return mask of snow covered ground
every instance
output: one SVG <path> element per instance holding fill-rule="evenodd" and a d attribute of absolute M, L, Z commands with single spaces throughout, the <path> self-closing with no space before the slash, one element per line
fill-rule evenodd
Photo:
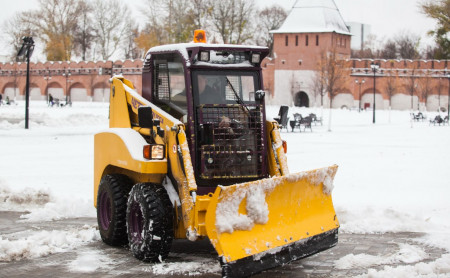
<path fill-rule="evenodd" d="M 408 246 L 402 246 L 403 251 L 388 258 L 381 258 L 359 255 L 336 258 L 335 267 L 347 267 L 353 263 L 367 265 L 369 277 L 399 276 L 398 272 L 417 276 L 429 273 L 450 275 L 450 183 L 450 172 L 448 168 L 450 157 L 450 126 L 429 126 L 428 121 L 411 123 L 408 111 L 376 111 L 376 124 L 372 124 L 372 111 L 332 110 L 331 127 L 329 132 L 329 110 L 298 108 L 291 108 L 289 115 L 299 112 L 305 115 L 311 112 L 324 116 L 324 126 L 312 126 L 312 132 L 282 132 L 282 138 L 288 142 L 288 162 L 291 173 L 335 164 L 340 165 L 334 183 L 333 200 L 341 226 L 341 233 L 425 232 L 426 236 L 421 239 L 424 243 L 446 249 L 448 253 L 438 260 L 428 264 L 417 263 L 417 257 L 426 256 L 420 251 Z M 30 102 L 30 129 L 24 130 L 24 102 L 19 102 L 18 106 L 0 106 L 0 210 L 29 211 L 21 221 L 50 221 L 63 218 L 96 216 L 93 204 L 93 134 L 106 128 L 108 124 L 108 103 L 74 103 L 73 107 L 59 108 L 49 108 L 42 102 Z M 100 239 L 94 227 L 85 226 L 75 231 L 43 231 L 19 235 L 17 240 L 5 239 L 0 233 L 0 262 L 49 254 Z M 386 268 L 379 272 L 370 268 L 374 261 L 382 262 L 384 260 L 409 262 L 408 267 Z M 273 118 L 278 112 L 278 107 L 268 107 L 268 115 Z M 428 112 L 428 119 L 437 113 Z M 171 269 L 170 263 L 164 268 Z"/>

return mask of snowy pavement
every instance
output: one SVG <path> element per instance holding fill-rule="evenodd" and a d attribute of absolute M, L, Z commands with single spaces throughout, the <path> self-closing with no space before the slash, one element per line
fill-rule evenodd
<path fill-rule="evenodd" d="M 333 200 L 341 226 L 338 246 L 300 261 L 262 273 L 256 277 L 450 277 L 450 181 L 449 161 L 450 155 L 450 126 L 430 126 L 428 122 L 410 122 L 409 111 L 377 111 L 377 123 L 373 126 L 371 111 L 361 112 L 332 109 L 331 133 L 328 126 L 329 110 L 294 108 L 289 113 L 299 112 L 304 115 L 313 112 L 324 117 L 324 126 L 312 126 L 312 132 L 282 132 L 282 138 L 288 142 L 288 162 L 291 173 L 337 164 L 339 168 L 333 186 Z M 163 264 L 144 264 L 134 259 L 126 248 L 110 248 L 102 243 L 96 229 L 95 210 L 93 206 L 93 134 L 106 128 L 108 123 L 108 104 L 96 103 L 74 103 L 74 107 L 50 108 L 39 102 L 30 102 L 30 130 L 23 130 L 24 105 L 20 101 L 18 106 L 0 106 L 0 277 L 19 277 L 19 273 L 43 277 L 65 276 L 70 277 L 133 277 L 143 274 L 174 277 L 190 274 L 206 277 L 217 276 L 220 271 L 212 249 L 207 242 L 192 243 L 178 240 L 174 246 L 174 251 Z M 268 116 L 276 116 L 279 107 L 268 107 Z M 428 119 L 437 113 L 428 112 Z"/>
<path fill-rule="evenodd" d="M 183 277 L 187 275 L 199 277 L 220 277 L 221 271 L 215 251 L 207 239 L 195 243 L 185 240 L 175 240 L 169 257 L 163 264 L 151 264 L 143 263 L 134 258 L 128 248 L 115 248 L 105 245 L 97 238 L 80 245 L 75 248 L 64 248 L 64 244 L 60 244 L 61 251 L 42 256 L 24 259 L 15 259 L 10 262 L 0 261 L 1 272 L 0 277 L 83 277 L 87 274 L 91 277 L 140 277 L 144 276 L 159 277 Z M 423 234 L 417 233 L 352 234 L 340 233 L 338 246 L 304 259 L 258 274 L 253 277 L 351 277 L 366 274 L 368 270 L 372 277 L 384 277 L 393 268 L 401 268 L 412 277 L 432 273 L 448 273 L 450 269 L 440 261 L 446 250 L 427 246 L 419 241 Z M 34 234 L 51 231 L 60 231 L 88 230 L 96 227 L 96 218 L 72 218 L 49 222 L 23 222 L 19 218 L 22 213 L 16 212 L 0 212 L 0 232 L 5 240 L 17 241 L 26 234 L 29 238 Z M 36 245 L 35 249 L 43 248 Z M 53 243 L 55 249 L 57 244 Z"/>

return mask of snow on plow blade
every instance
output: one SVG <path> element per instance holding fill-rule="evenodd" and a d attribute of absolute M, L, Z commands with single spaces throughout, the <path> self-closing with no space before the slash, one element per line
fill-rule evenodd
<path fill-rule="evenodd" d="M 334 165 L 329 167 L 278 177 L 218 188 L 212 197 L 206 215 L 206 228 L 209 239 L 218 253 L 222 267 L 222 276 L 227 277 L 244 277 L 307 256 L 334 246 L 337 242 L 337 234 L 339 225 L 332 202 L 331 193 L 333 185 L 333 179 L 338 167 Z"/>

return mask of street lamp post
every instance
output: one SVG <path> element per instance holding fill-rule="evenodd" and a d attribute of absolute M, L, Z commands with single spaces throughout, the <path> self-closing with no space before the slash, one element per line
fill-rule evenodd
<path fill-rule="evenodd" d="M 450 73 L 447 74 L 448 82 L 448 106 L 447 113 L 448 113 L 447 117 L 450 118 Z"/>
<path fill-rule="evenodd" d="M 377 72 L 379 68 L 379 64 L 377 63 L 372 62 L 371 64 L 371 68 L 373 72 L 373 83 L 374 87 L 373 94 L 373 122 L 375 125 L 375 112 L 376 106 L 375 102 L 376 88 L 376 72 Z"/>
<path fill-rule="evenodd" d="M 361 88 L 362 84 L 366 83 L 365 82 L 365 81 L 363 78 L 360 83 L 358 79 L 357 80 L 356 78 L 355 83 L 359 85 L 359 110 L 358 110 L 360 113 L 361 109 Z"/>
<path fill-rule="evenodd" d="M 64 71 L 62 75 L 65 76 L 66 80 L 65 84 L 66 100 L 66 106 L 69 102 L 69 101 L 71 102 L 69 95 L 69 91 L 68 93 L 67 88 L 68 82 L 72 82 L 71 81 L 71 80 L 69 81 L 68 79 L 71 75 L 70 70 L 66 71 L 66 69 L 64 69 Z"/>
<path fill-rule="evenodd" d="M 35 47 L 33 38 L 31 37 L 24 37 L 23 40 L 23 44 L 21 48 L 18 53 L 17 57 L 21 57 L 25 56 L 26 57 L 27 65 L 26 88 L 26 97 L 25 122 L 25 129 L 28 129 L 29 115 L 29 81 L 30 61 L 30 57 L 31 57 Z"/>
<path fill-rule="evenodd" d="M 48 76 L 45 76 L 44 74 L 44 79 L 46 82 L 46 94 L 48 105 L 49 103 L 49 96 L 48 89 L 48 85 L 49 79 L 50 81 L 52 77 L 51 76 L 50 71 L 48 71 Z"/>

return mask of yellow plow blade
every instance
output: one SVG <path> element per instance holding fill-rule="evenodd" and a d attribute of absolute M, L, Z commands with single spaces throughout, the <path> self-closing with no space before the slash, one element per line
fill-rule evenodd
<path fill-rule="evenodd" d="M 218 253 L 221 261 L 223 276 L 230 277 L 244 277 L 307 256 L 334 246 L 337 242 L 337 233 L 339 225 L 332 202 L 331 193 L 334 177 L 338 167 L 334 165 L 329 167 L 278 177 L 218 188 L 212 197 L 208 208 L 205 222 L 208 237 Z"/>

